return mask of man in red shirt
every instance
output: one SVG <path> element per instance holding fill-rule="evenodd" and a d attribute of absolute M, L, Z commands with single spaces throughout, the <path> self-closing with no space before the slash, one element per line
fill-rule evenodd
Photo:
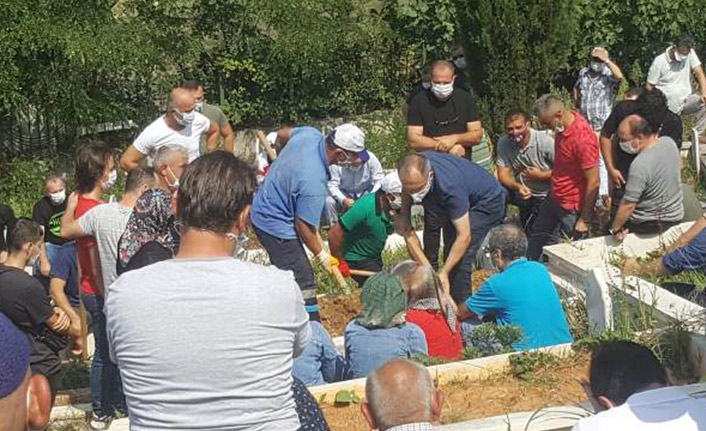
<path fill-rule="evenodd" d="M 460 324 L 457 320 L 453 299 L 443 290 L 437 274 L 431 266 L 419 265 L 412 260 L 400 263 L 393 269 L 392 273 L 401 279 L 408 300 L 407 317 L 407 322 L 413 323 L 420 327 L 424 333 L 428 348 L 428 356 L 442 358 L 448 360 L 458 360 L 463 358 L 463 344 Z"/>
<path fill-rule="evenodd" d="M 543 247 L 557 242 L 559 234 L 574 239 L 586 238 L 588 234 L 588 221 L 592 214 L 598 192 L 599 182 L 599 145 L 595 134 L 588 123 L 579 113 L 568 110 L 562 100 L 555 96 L 547 94 L 539 98 L 535 105 L 535 113 L 543 127 L 555 131 L 555 153 L 554 168 L 552 172 L 550 193 L 540 210 L 531 235 L 527 253 L 527 257 L 532 260 L 539 260 L 543 251 Z"/>

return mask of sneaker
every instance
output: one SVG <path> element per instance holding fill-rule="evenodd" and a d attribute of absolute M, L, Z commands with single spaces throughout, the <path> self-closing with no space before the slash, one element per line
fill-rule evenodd
<path fill-rule="evenodd" d="M 109 429 L 111 421 L 114 419 L 109 416 L 98 416 L 97 414 L 93 413 L 89 419 L 88 424 L 90 429 L 96 431 L 104 431 Z"/>

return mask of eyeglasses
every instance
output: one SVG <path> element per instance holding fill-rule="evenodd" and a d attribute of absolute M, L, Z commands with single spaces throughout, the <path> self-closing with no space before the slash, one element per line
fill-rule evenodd
<path fill-rule="evenodd" d="M 457 111 L 455 100 L 452 97 L 451 102 L 453 110 L 453 116 L 451 119 L 443 121 L 439 120 L 435 120 L 435 124 L 437 127 L 441 127 L 450 125 L 455 123 L 459 121 L 459 117 Z"/>
<path fill-rule="evenodd" d="M 452 56 L 452 60 L 455 60 L 460 58 L 464 58 L 466 56 L 463 54 L 457 54 L 459 55 Z"/>

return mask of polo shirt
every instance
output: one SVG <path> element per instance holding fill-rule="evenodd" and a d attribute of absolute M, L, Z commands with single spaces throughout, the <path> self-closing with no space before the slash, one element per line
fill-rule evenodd
<path fill-rule="evenodd" d="M 524 331 L 524 339 L 512 345 L 515 350 L 525 350 L 565 343 L 573 342 L 567 321 L 558 294 L 547 269 L 542 264 L 522 258 L 513 262 L 502 272 L 488 279 L 465 303 L 468 309 L 481 316 L 494 315 L 497 323 L 501 325 L 516 325 Z"/>
<path fill-rule="evenodd" d="M 393 224 L 387 213 L 377 205 L 377 197 L 380 192 L 366 194 L 361 198 L 347 211 L 340 218 L 341 225 L 346 232 L 344 243 L 344 258 L 348 261 L 358 261 L 380 259 L 388 236 L 393 232 Z"/>
<path fill-rule="evenodd" d="M 599 413 L 581 420 L 574 426 L 573 431 L 629 431 L 633 430 L 646 431 L 694 431 L 706 429 L 706 399 L 692 397 L 680 387 L 666 387 L 636 393 L 630 396 L 624 404 Z"/>
<path fill-rule="evenodd" d="M 595 134 L 586 120 L 578 112 L 573 112 L 574 121 L 564 132 L 555 134 L 555 155 L 554 166 L 551 177 L 551 197 L 564 209 L 568 211 L 578 211 L 582 203 L 582 199 L 586 191 L 587 184 L 584 171 L 599 166 L 599 145 Z"/>
<path fill-rule="evenodd" d="M 461 88 L 455 87 L 449 99 L 442 101 L 435 97 L 431 91 L 421 91 L 411 99 L 407 121 L 408 126 L 423 126 L 423 136 L 434 137 L 467 132 L 467 123 L 481 121 L 480 115 L 472 95 Z"/>
<path fill-rule="evenodd" d="M 290 140 L 271 167 L 259 191 L 255 194 L 252 210 L 251 221 L 258 228 L 273 236 L 282 239 L 296 239 L 297 235 L 294 225 L 295 217 L 300 219 L 312 226 L 318 227 L 327 194 L 327 182 L 330 175 L 324 145 L 324 137 L 319 131 L 311 127 L 294 128 Z"/>
<path fill-rule="evenodd" d="M 451 221 L 456 220 L 468 213 L 470 209 L 484 201 L 495 198 L 502 193 L 502 189 L 498 181 L 487 171 L 477 164 L 465 159 L 450 154 L 433 151 L 425 151 L 420 153 L 428 159 L 434 172 L 434 176 L 432 188 L 422 202 L 425 208 L 435 205 L 444 210 Z"/>
<path fill-rule="evenodd" d="M 648 72 L 647 82 L 663 92 L 667 99 L 668 106 L 671 111 L 678 114 L 682 111 L 687 97 L 691 95 L 692 91 L 691 78 L 692 70 L 701 66 L 701 62 L 693 49 L 689 53 L 684 61 L 680 62 L 671 59 L 668 55 L 669 47 L 665 52 L 657 56 L 654 60 Z"/>

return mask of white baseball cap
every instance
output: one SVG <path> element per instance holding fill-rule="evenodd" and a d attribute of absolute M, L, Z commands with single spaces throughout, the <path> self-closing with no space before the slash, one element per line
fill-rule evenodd
<path fill-rule="evenodd" d="M 369 155 L 365 148 L 365 133 L 358 127 L 350 123 L 346 123 L 335 128 L 334 131 L 329 134 L 328 138 L 336 146 L 347 151 L 356 152 L 363 162 L 367 162 L 369 159 Z"/>
<path fill-rule="evenodd" d="M 402 193 L 402 185 L 397 171 L 395 170 L 385 175 L 381 183 L 381 188 L 384 192 L 389 193 L 395 193 L 397 194 Z"/>

